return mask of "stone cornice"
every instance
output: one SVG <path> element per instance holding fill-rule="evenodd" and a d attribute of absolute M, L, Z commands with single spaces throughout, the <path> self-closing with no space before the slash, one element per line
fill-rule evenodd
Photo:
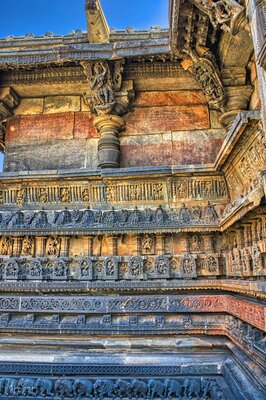
<path fill-rule="evenodd" d="M 111 293 L 114 291 L 121 293 L 129 293 L 133 292 L 138 294 L 145 293 L 153 294 L 154 293 L 174 293 L 186 291 L 195 291 L 198 293 L 216 290 L 220 292 L 229 292 L 248 296 L 266 299 L 266 283 L 262 281 L 252 280 L 245 281 L 238 279 L 202 279 L 198 277 L 197 280 L 193 279 L 154 280 L 150 280 L 147 286 L 147 281 L 134 280 L 130 281 L 125 280 L 121 281 L 95 281 L 89 282 L 67 281 L 51 281 L 47 282 L 35 281 L 4 281 L 0 282 L 0 288 L 1 292 L 10 293 L 17 292 L 32 293 L 36 292 L 49 293 L 99 293 Z"/>
<path fill-rule="evenodd" d="M 0 42 L 0 69 L 6 69 L 12 67 L 18 67 L 39 65 L 46 64 L 57 64 L 62 65 L 68 62 L 88 61 L 117 59 L 129 57 L 150 56 L 169 53 L 169 39 L 163 37 L 156 39 L 134 40 L 99 44 L 82 42 L 76 43 L 55 43 L 44 42 L 42 46 L 38 48 L 34 43 L 24 44 L 22 40 L 19 52 L 14 42 L 8 47 L 4 41 L 5 46 Z"/>

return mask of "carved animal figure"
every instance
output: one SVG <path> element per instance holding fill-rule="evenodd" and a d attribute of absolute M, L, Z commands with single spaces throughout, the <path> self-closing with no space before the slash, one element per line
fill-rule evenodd
<path fill-rule="evenodd" d="M 52 394 L 53 388 L 53 381 L 49 379 L 42 379 L 40 378 L 36 380 L 36 381 L 34 389 L 34 395 L 39 395 L 42 397 L 53 396 L 53 392 Z"/>
<path fill-rule="evenodd" d="M 147 384 L 143 381 L 137 379 L 133 379 L 129 387 L 131 391 L 132 397 L 137 398 L 135 399 L 142 398 L 146 398 L 148 390 L 148 388 Z"/>
<path fill-rule="evenodd" d="M 7 378 L 5 381 L 5 386 L 4 395 L 7 396 L 14 396 L 16 394 L 17 380 L 18 379 L 11 378 Z"/>
<path fill-rule="evenodd" d="M 160 380 L 154 379 L 150 379 L 148 383 L 148 396 L 151 400 L 157 397 L 162 398 L 164 397 L 164 385 Z"/>
<path fill-rule="evenodd" d="M 6 379 L 4 378 L 0 378 L 0 394 L 3 394 L 4 392 Z"/>
<path fill-rule="evenodd" d="M 98 398 L 102 399 L 105 397 L 114 398 L 114 385 L 112 381 L 107 379 L 103 380 L 96 380 L 93 386 L 95 396 L 99 396 Z"/>
<path fill-rule="evenodd" d="M 75 399 L 79 400 L 83 398 L 84 397 L 88 398 L 87 397 L 91 398 L 92 396 L 93 388 L 93 384 L 90 380 L 84 379 L 76 379 L 73 386 L 73 394 Z"/>
<path fill-rule="evenodd" d="M 194 379 L 190 379 L 186 378 L 184 382 L 184 395 L 189 398 L 194 396 L 194 397 L 198 398 L 200 395 L 201 388 L 200 381 Z"/>
<path fill-rule="evenodd" d="M 64 379 L 60 379 L 55 382 L 54 391 L 55 396 L 57 396 L 63 399 L 66 397 L 72 397 L 73 391 L 73 382 L 70 380 Z"/>
<path fill-rule="evenodd" d="M 18 383 L 15 390 L 16 393 L 21 396 L 30 396 L 34 394 L 34 389 L 36 382 L 36 380 L 34 379 L 21 378 Z"/>
<path fill-rule="evenodd" d="M 166 379 L 164 385 L 164 396 L 168 398 L 169 399 L 177 397 L 178 399 L 181 394 L 182 390 L 182 385 L 178 382 L 179 381 Z"/>
<path fill-rule="evenodd" d="M 114 387 L 115 392 L 117 396 L 121 398 L 125 397 L 129 397 L 129 395 L 130 387 L 128 382 L 120 379 L 118 379 L 115 384 Z"/>

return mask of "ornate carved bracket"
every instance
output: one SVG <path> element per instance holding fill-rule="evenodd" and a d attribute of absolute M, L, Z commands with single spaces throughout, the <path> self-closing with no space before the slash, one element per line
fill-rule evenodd
<path fill-rule="evenodd" d="M 119 167 L 120 163 L 120 145 L 118 137 L 118 132 L 122 131 L 125 125 L 121 116 L 127 112 L 130 98 L 134 92 L 129 88 L 123 88 L 122 82 L 123 60 L 119 60 L 112 63 L 106 61 L 93 63 L 81 62 L 84 71 L 90 86 L 90 92 L 84 95 L 84 102 L 89 105 L 92 112 L 97 114 L 98 118 L 95 119 L 95 126 L 101 135 L 99 142 L 98 148 L 99 166 L 103 168 L 112 168 Z"/>
<path fill-rule="evenodd" d="M 190 71 L 195 77 L 198 83 L 202 89 L 211 107 L 219 110 L 224 111 L 224 106 L 226 99 L 226 94 L 221 80 L 217 71 L 218 67 L 216 66 L 215 59 L 213 55 L 208 49 L 199 47 L 197 50 L 189 52 L 190 57 L 182 61 L 182 65 L 184 69 Z"/>
<path fill-rule="evenodd" d="M 18 96 L 14 90 L 10 87 L 8 87 L 0 90 L 0 150 L 3 151 L 5 147 L 5 123 L 9 117 L 10 118 L 13 114 L 13 109 L 19 104 L 20 100 Z"/>
<path fill-rule="evenodd" d="M 237 1 L 233 0 L 222 0 L 218 1 L 208 0 L 192 0 L 195 6 L 200 9 L 203 13 L 207 14 L 213 27 L 216 29 L 219 27 L 224 30 L 229 31 L 234 34 L 237 33 L 236 26 L 240 27 L 240 22 L 244 18 L 244 9 Z"/>

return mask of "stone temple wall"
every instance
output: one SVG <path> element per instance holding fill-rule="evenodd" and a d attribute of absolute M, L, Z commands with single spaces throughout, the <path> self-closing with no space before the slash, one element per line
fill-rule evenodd
<path fill-rule="evenodd" d="M 86 5 L 88 31 L 71 33 L 62 37 L 49 33 L 42 37 L 29 34 L 21 38 L 8 37 L 0 40 L 0 149 L 5 152 L 5 169 L 0 179 L 0 399 L 62 399 L 220 400 L 266 400 L 266 205 L 266 152 L 264 100 L 265 46 L 257 39 L 257 31 L 263 31 L 265 7 L 261 1 L 170 1 L 170 29 L 152 28 L 148 31 L 109 30 L 99 0 L 87 0 Z"/>

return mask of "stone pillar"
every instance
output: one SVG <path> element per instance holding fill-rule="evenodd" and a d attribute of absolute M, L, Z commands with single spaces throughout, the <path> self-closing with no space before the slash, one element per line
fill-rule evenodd
<path fill-rule="evenodd" d="M 14 237 L 12 238 L 13 240 L 13 256 L 15 257 L 19 257 L 21 253 L 22 242 L 23 238 L 19 237 Z"/>
<path fill-rule="evenodd" d="M 69 253 L 69 245 L 70 237 L 63 236 L 62 238 L 61 236 L 61 245 L 60 256 L 63 257 L 68 257 Z"/>
<path fill-rule="evenodd" d="M 227 101 L 226 104 L 226 111 L 220 118 L 220 122 L 229 130 L 239 112 L 247 110 L 251 95 L 253 90 L 251 86 L 231 86 L 225 88 Z"/>
<path fill-rule="evenodd" d="M 208 254 L 208 253 L 212 253 L 214 252 L 213 241 L 213 235 L 211 234 L 205 234 L 207 235 L 203 235 L 204 245 L 204 252 Z"/>
<path fill-rule="evenodd" d="M 44 257 L 46 252 L 46 237 L 40 236 L 39 236 L 35 238 L 35 256 L 38 257 Z"/>
<path fill-rule="evenodd" d="M 118 251 L 118 236 L 112 236 L 111 239 L 112 255 L 115 256 L 117 255 Z"/>
<path fill-rule="evenodd" d="M 136 255 L 138 256 L 142 255 L 142 237 L 141 235 L 137 235 L 136 238 Z"/>
<path fill-rule="evenodd" d="M 93 256 L 93 241 L 94 237 L 92 236 L 88 236 L 88 255 L 89 257 Z"/>
<path fill-rule="evenodd" d="M 125 125 L 124 121 L 121 117 L 111 114 L 96 117 L 94 121 L 94 125 L 100 134 L 100 137 L 98 145 L 98 153 L 99 167 L 104 168 L 120 168 L 120 142 L 118 137 L 119 133 L 124 129 Z"/>
<path fill-rule="evenodd" d="M 163 234 L 160 234 L 156 235 L 156 246 L 157 254 L 159 255 L 163 255 L 165 253 L 165 249 L 164 236 Z"/>

